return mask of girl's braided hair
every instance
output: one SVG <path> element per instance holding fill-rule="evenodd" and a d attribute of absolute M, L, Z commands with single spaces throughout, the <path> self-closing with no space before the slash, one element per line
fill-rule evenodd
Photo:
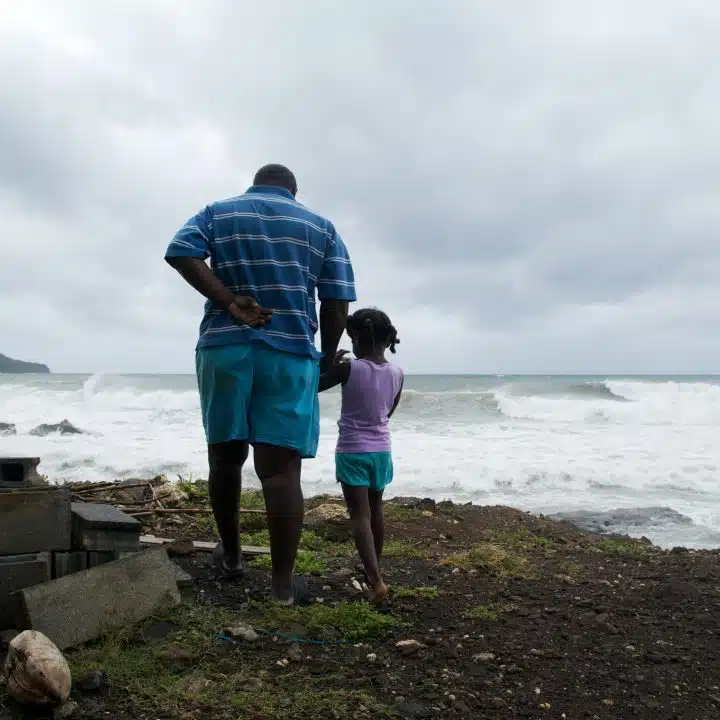
<path fill-rule="evenodd" d="M 362 344 L 389 347 L 391 352 L 395 353 L 395 346 L 400 343 L 396 329 L 392 324 L 387 314 L 376 308 L 365 308 L 357 311 L 348 317 L 346 328 L 348 332 L 354 332 Z"/>

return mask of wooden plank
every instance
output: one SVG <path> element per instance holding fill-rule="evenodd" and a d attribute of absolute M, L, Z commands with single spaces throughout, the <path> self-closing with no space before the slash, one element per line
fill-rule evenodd
<path fill-rule="evenodd" d="M 140 545 L 159 546 L 175 542 L 175 539 L 160 538 L 150 535 L 142 535 L 140 538 Z M 242 551 L 244 555 L 270 555 L 270 547 L 242 545 Z M 212 552 L 216 545 L 216 542 L 198 541 L 193 541 L 195 549 L 201 552 Z"/>

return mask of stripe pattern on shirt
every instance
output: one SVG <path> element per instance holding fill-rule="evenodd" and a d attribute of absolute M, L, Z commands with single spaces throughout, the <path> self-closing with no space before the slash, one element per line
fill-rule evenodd
<path fill-rule="evenodd" d="M 208 259 L 218 278 L 236 295 L 253 295 L 261 306 L 273 309 L 273 317 L 269 325 L 260 330 L 238 325 L 227 312 L 207 302 L 200 328 L 199 347 L 240 343 L 262 342 L 283 351 L 319 358 L 314 342 L 318 324 L 315 301 L 334 299 L 352 301 L 356 299 L 353 268 L 343 240 L 329 221 L 297 202 L 289 192 L 279 188 L 251 187 L 245 194 L 209 205 L 189 220 L 176 234 L 168 246 L 165 258 L 186 256 Z"/>

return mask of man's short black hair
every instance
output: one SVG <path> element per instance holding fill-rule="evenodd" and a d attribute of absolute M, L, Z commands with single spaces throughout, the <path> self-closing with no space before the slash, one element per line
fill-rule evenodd
<path fill-rule="evenodd" d="M 277 164 L 268 164 L 257 171 L 254 180 L 254 185 L 280 187 L 289 191 L 295 196 L 297 192 L 297 182 L 293 172 L 283 165 Z"/>

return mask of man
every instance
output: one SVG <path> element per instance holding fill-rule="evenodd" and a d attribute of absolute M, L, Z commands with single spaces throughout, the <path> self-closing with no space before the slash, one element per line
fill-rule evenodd
<path fill-rule="evenodd" d="M 345 245 L 330 222 L 296 202 L 297 184 L 293 173 L 281 164 L 261 167 L 246 194 L 209 205 L 186 223 L 172 239 L 164 259 L 207 299 L 196 351 L 196 366 L 204 427 L 208 444 L 210 500 L 221 540 L 213 557 L 228 577 L 241 577 L 243 566 L 239 537 L 239 511 L 242 469 L 251 444 L 254 449 L 254 465 L 265 495 L 272 559 L 272 597 L 286 606 L 306 599 L 307 589 L 293 574 L 303 519 L 303 498 L 300 481 L 302 460 L 316 455 L 319 433 L 318 375 L 332 364 L 346 323 L 349 302 L 356 300 L 352 267 Z M 318 325 L 315 304 L 316 289 L 320 304 L 321 354 L 315 349 L 314 338 Z"/>

